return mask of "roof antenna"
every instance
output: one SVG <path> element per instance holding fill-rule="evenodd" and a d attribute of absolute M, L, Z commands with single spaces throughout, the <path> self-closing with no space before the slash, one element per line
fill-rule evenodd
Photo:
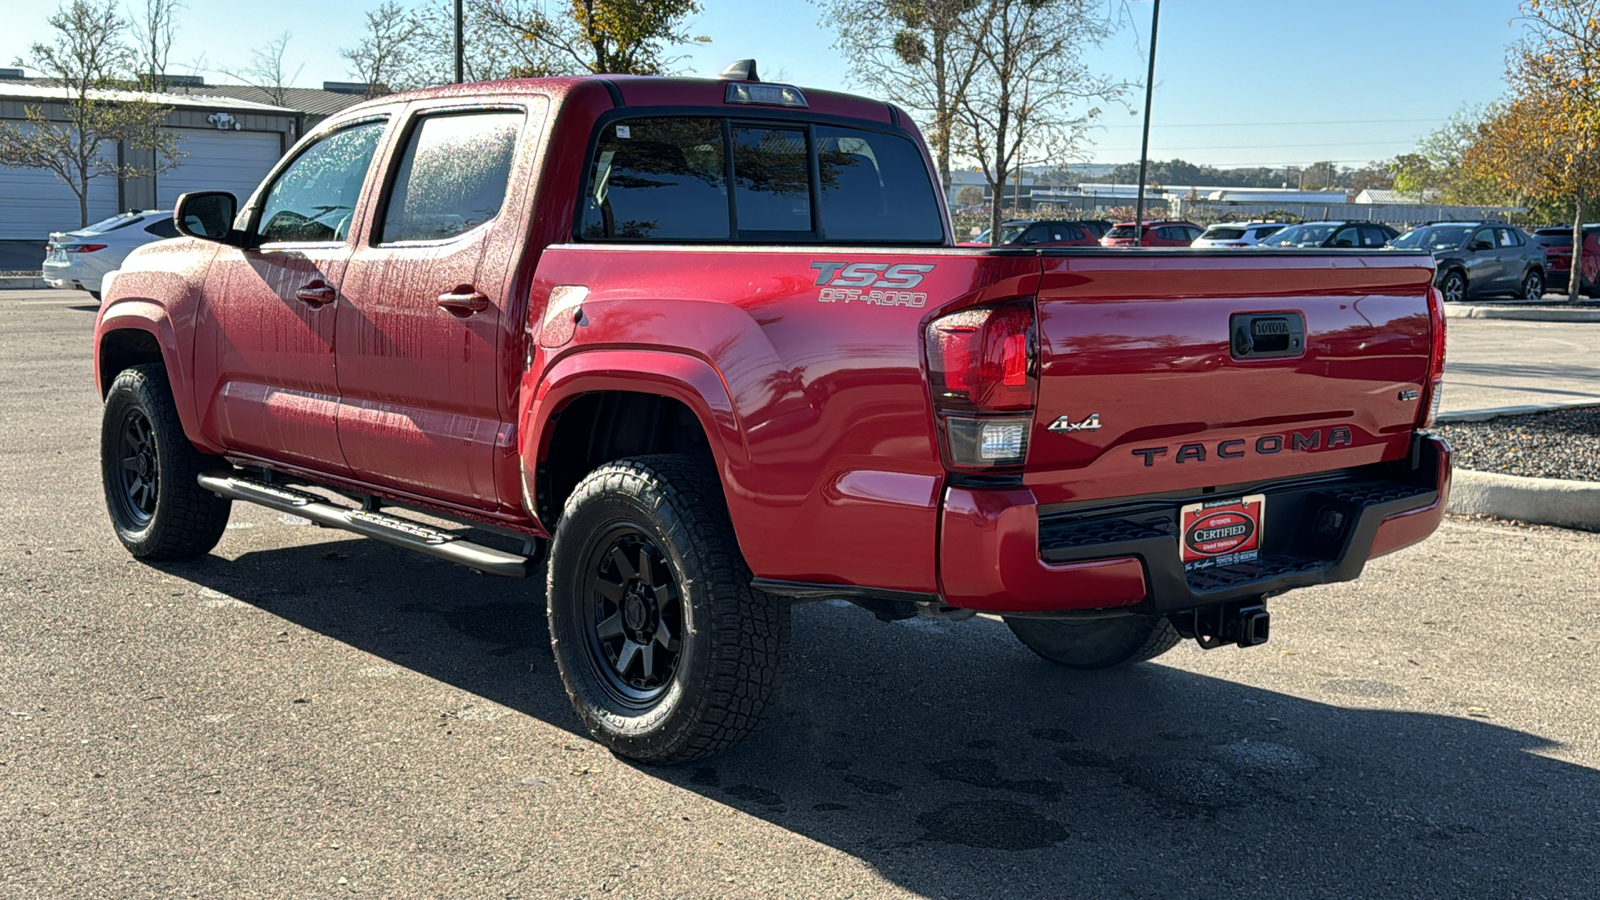
<path fill-rule="evenodd" d="M 732 80 L 756 82 L 760 81 L 757 71 L 757 62 L 753 59 L 743 59 L 735 62 L 722 71 L 719 78 L 725 80 Z"/>

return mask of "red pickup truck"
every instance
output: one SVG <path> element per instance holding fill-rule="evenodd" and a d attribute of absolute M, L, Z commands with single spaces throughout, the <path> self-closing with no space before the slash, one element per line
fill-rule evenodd
<path fill-rule="evenodd" d="M 652 763 L 692 759 L 742 740 L 772 703 L 795 601 L 844 598 L 886 619 L 998 614 L 1034 652 L 1068 667 L 1094 668 L 1147 660 L 1187 636 L 1207 647 L 1267 640 L 1266 598 L 1296 587 L 1356 578 L 1367 560 L 1424 539 L 1440 523 L 1450 478 L 1448 446 L 1424 432 L 1439 402 L 1444 328 L 1427 254 L 1066 249 L 957 249 L 926 148 L 904 112 L 878 101 L 757 81 L 751 65 L 714 80 L 613 77 L 504 81 L 389 96 L 343 111 L 304 137 L 242 206 L 229 193 L 188 193 L 174 212 L 182 237 L 140 248 L 107 284 L 95 335 L 96 380 L 105 398 L 102 450 L 106 502 L 118 537 L 139 559 L 193 559 L 218 544 L 234 499 L 259 504 L 503 576 L 530 576 L 547 560 L 546 602 L 555 657 L 575 709 L 595 736 L 619 754 Z"/>

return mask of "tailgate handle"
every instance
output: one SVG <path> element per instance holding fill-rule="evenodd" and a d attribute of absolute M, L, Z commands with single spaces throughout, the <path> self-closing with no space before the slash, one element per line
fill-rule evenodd
<path fill-rule="evenodd" d="M 1263 359 L 1301 356 L 1304 351 L 1304 318 L 1300 312 L 1282 313 L 1284 312 L 1259 314 L 1237 313 L 1230 316 L 1230 324 L 1232 356 L 1236 359 Z"/>

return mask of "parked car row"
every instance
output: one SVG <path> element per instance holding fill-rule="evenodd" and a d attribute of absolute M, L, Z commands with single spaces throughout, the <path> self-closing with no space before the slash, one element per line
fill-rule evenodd
<path fill-rule="evenodd" d="M 1077 246 L 1278 249 L 1394 249 L 1427 250 L 1435 256 L 1438 288 L 1448 302 L 1503 293 L 1534 300 L 1550 289 L 1566 290 L 1572 266 L 1571 228 L 1562 227 L 1539 228 L 1530 234 L 1518 227 L 1496 222 L 1443 222 L 1417 226 L 1404 233 L 1378 222 L 1333 220 L 1290 224 L 1282 222 L 1230 222 L 1204 227 L 1182 220 L 1151 220 L 1141 228 L 1134 222 L 1109 223 L 1098 220 L 1016 220 L 1003 223 L 999 244 L 1010 246 L 1063 247 Z M 1580 264 L 1580 291 L 1592 297 L 1600 296 L 1600 224 L 1586 225 Z M 960 246 L 989 246 L 987 230 Z"/>

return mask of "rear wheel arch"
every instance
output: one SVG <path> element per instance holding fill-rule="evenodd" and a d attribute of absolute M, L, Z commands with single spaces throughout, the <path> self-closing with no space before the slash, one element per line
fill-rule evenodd
<path fill-rule="evenodd" d="M 616 460 L 638 456 L 670 453 L 703 458 L 715 465 L 719 463 L 702 416 L 681 399 L 654 391 L 603 389 L 575 394 L 546 420 L 541 450 L 534 473 L 536 514 L 552 527 L 573 491 L 589 472 Z"/>

